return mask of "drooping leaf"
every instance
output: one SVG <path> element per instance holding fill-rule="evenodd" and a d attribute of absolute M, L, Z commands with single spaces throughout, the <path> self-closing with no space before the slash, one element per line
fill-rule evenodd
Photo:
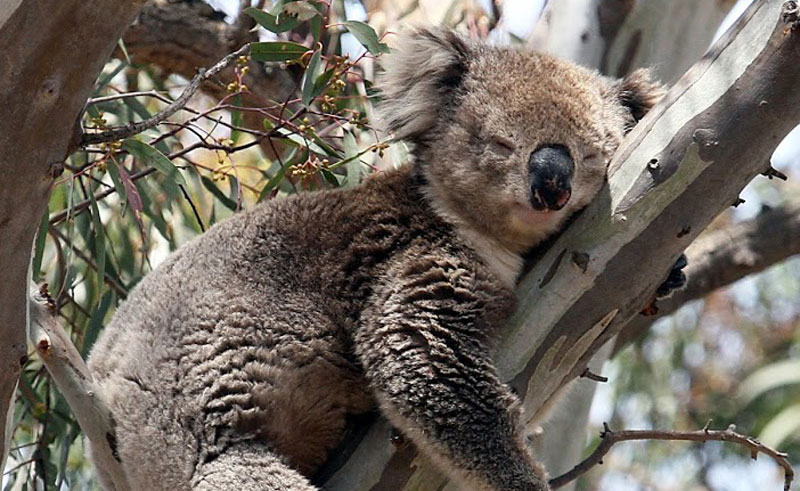
<path fill-rule="evenodd" d="M 279 34 L 290 30 L 298 26 L 300 22 L 296 17 L 290 16 L 288 15 L 268 13 L 253 7 L 249 7 L 243 12 L 250 16 L 261 26 L 267 30 L 276 34 Z"/>
<path fill-rule="evenodd" d="M 130 175 L 125 168 L 124 165 L 118 165 L 119 177 L 125 190 L 125 194 L 129 205 L 132 210 L 143 240 L 146 238 L 146 232 L 143 224 L 141 215 L 143 210 L 143 204 L 137 188 Z"/>
<path fill-rule="evenodd" d="M 94 193 L 89 193 L 94 236 L 94 241 L 95 255 L 94 259 L 97 267 L 97 280 L 98 290 L 104 284 L 106 255 L 105 246 L 105 233 Z"/>
<path fill-rule="evenodd" d="M 308 106 L 317 94 L 314 93 L 315 82 L 322 69 L 321 62 L 321 50 L 316 50 L 312 56 L 305 73 L 302 90 L 302 99 L 304 104 Z"/>
<path fill-rule="evenodd" d="M 310 49 L 298 43 L 280 41 L 272 42 L 259 42 L 251 44 L 251 57 L 255 60 L 265 62 L 282 62 L 299 59 Z"/>
<path fill-rule="evenodd" d="M 743 403 L 747 404 L 760 395 L 772 389 L 782 386 L 792 384 L 800 384 L 800 360 L 784 360 L 769 364 L 757 370 L 748 376 L 740 385 L 738 391 L 738 396 Z"/>
<path fill-rule="evenodd" d="M 361 164 L 358 158 L 361 154 L 358 149 L 357 143 L 355 138 L 351 132 L 345 132 L 343 136 L 343 144 L 346 157 L 345 162 L 336 164 L 345 165 L 346 167 L 346 177 L 345 186 L 353 186 L 359 183 L 361 179 Z"/>
<path fill-rule="evenodd" d="M 760 433 L 758 439 L 767 446 L 778 447 L 786 440 L 795 435 L 800 437 L 800 403 L 796 403 L 783 409 L 766 424 Z"/>
<path fill-rule="evenodd" d="M 269 180 L 260 193 L 258 200 L 259 202 L 269 197 L 274 189 L 282 182 L 288 169 L 297 162 L 303 162 L 309 158 L 309 151 L 308 147 L 303 147 L 303 151 L 299 153 L 297 148 L 293 149 L 289 156 L 285 159 L 275 175 Z"/>
<path fill-rule="evenodd" d="M 383 53 L 389 53 L 389 48 L 387 44 L 380 42 L 377 34 L 371 26 L 363 22 L 354 20 L 350 20 L 343 23 L 345 26 L 364 47 L 373 55 L 379 55 Z"/>
<path fill-rule="evenodd" d="M 227 197 L 219 188 L 214 181 L 209 178 L 205 176 L 201 176 L 201 181 L 204 186 L 209 191 L 226 207 L 233 211 L 237 211 L 237 206 L 236 202 Z"/>
<path fill-rule="evenodd" d="M 135 157 L 154 167 L 160 172 L 168 177 L 175 183 L 185 185 L 185 180 L 177 168 L 169 159 L 169 158 L 154 147 L 144 142 L 131 138 L 122 141 L 122 147 Z"/>
<path fill-rule="evenodd" d="M 42 257 L 44 252 L 49 226 L 49 209 L 45 209 L 45 210 L 38 229 L 34 246 L 34 255 L 32 261 L 32 269 L 33 281 L 38 284 L 41 279 L 41 269 Z"/>
<path fill-rule="evenodd" d="M 111 290 L 107 290 L 103 295 L 95 310 L 91 314 L 88 327 L 85 334 L 81 348 L 81 353 L 86 356 L 96 340 L 100 331 L 104 325 L 106 315 L 112 303 L 114 295 Z"/>

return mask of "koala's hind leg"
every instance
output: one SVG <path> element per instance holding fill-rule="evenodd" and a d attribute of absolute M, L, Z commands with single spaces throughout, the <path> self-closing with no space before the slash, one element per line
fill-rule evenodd
<path fill-rule="evenodd" d="M 298 472 L 288 466 L 265 445 L 254 442 L 241 442 L 232 445 L 212 460 L 199 466 L 192 479 L 192 491 L 239 491 L 243 490 L 262 491 L 318 491 L 312 484 Z"/>
<path fill-rule="evenodd" d="M 518 420 L 517 399 L 499 380 L 485 345 L 486 322 L 498 304 L 490 289 L 459 265 L 433 259 L 426 265 L 424 257 L 395 276 L 358 332 L 357 349 L 367 376 L 384 413 L 416 446 L 461 485 L 460 489 L 502 491 L 542 491 L 548 489 L 544 471 L 533 459 L 526 447 Z"/>

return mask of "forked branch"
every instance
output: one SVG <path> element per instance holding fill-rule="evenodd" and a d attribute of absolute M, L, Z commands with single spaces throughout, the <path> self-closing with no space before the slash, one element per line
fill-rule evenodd
<path fill-rule="evenodd" d="M 79 146 L 84 147 L 95 144 L 112 142 L 133 136 L 156 126 L 184 107 L 204 82 L 217 74 L 229 66 L 241 56 L 249 55 L 251 45 L 248 43 L 223 58 L 209 69 L 200 69 L 177 99 L 161 111 L 146 120 L 137 122 L 131 122 L 125 125 L 114 127 L 107 130 L 95 133 L 84 133 Z"/>
<path fill-rule="evenodd" d="M 708 430 L 709 423 L 701 431 L 633 430 L 612 431 L 605 422 L 604 429 L 601 433 L 601 442 L 595 450 L 585 459 L 569 471 L 562 475 L 550 480 L 550 488 L 557 489 L 572 481 L 596 465 L 601 464 L 604 457 L 614 444 L 625 441 L 644 440 L 689 441 L 699 442 L 716 441 L 732 442 L 744 446 L 750 450 L 751 458 L 755 460 L 758 454 L 762 453 L 774 459 L 784 470 L 785 475 L 784 490 L 789 491 L 794 477 L 794 471 L 785 453 L 780 452 L 761 443 L 752 437 L 738 433 L 733 424 L 724 430 Z"/>
<path fill-rule="evenodd" d="M 124 491 L 130 489 L 116 450 L 116 439 L 110 410 L 98 396 L 97 388 L 86 364 L 56 317 L 54 304 L 47 291 L 47 286 L 38 287 L 31 283 L 28 302 L 29 314 L 29 338 L 52 378 L 63 395 L 84 433 L 91 443 L 99 473 L 103 476 L 105 484 L 113 485 L 114 491 Z"/>

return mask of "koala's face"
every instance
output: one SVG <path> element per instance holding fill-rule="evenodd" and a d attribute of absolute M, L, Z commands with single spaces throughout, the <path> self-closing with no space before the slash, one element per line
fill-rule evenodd
<path fill-rule="evenodd" d="M 383 80 L 385 99 L 382 112 L 397 136 L 416 143 L 415 152 L 428 177 L 434 200 L 447 212 L 516 251 L 532 247 L 558 228 L 565 218 L 590 202 L 603 184 L 608 163 L 625 134 L 662 94 L 662 87 L 649 81 L 645 72 L 638 72 L 623 81 L 610 80 L 582 67 L 541 54 L 514 49 L 468 44 L 450 32 L 420 30 L 409 36 L 389 63 Z"/>

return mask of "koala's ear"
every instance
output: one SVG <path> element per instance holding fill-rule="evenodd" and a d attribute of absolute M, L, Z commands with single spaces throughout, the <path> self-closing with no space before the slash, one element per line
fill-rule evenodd
<path fill-rule="evenodd" d="M 454 102 L 455 95 L 466 73 L 470 56 L 470 46 L 452 30 L 420 28 L 403 35 L 397 42 L 397 47 L 385 59 L 383 72 L 377 79 L 383 98 L 377 110 L 386 130 L 395 131 L 395 138 L 418 141 L 424 138 L 424 134 L 430 130 Z"/>
<path fill-rule="evenodd" d="M 649 69 L 637 69 L 629 75 L 617 82 L 618 97 L 623 106 L 628 109 L 636 122 L 642 119 L 653 106 L 663 97 L 666 92 L 665 86 L 656 81 L 652 80 Z"/>

